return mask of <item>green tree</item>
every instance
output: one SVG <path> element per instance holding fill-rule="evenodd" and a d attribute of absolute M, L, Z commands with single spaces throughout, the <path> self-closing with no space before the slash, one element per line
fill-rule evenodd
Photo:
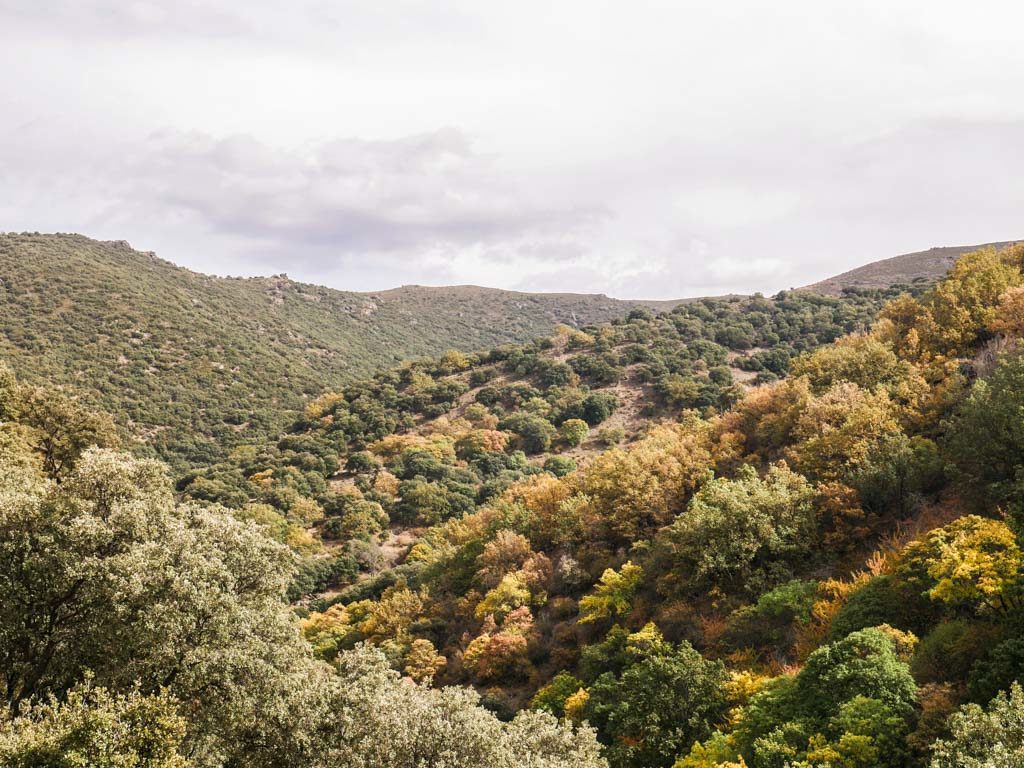
<path fill-rule="evenodd" d="M 529 454 L 543 453 L 549 449 L 556 432 L 554 426 L 543 417 L 523 411 L 514 414 L 506 418 L 499 423 L 500 428 L 514 432 L 517 436 L 516 443 L 524 451 Z"/>
<path fill-rule="evenodd" d="M 601 675 L 588 690 L 589 696 L 585 711 L 588 720 L 598 727 L 602 739 L 607 745 L 606 753 L 612 768 L 654 768 L 671 765 L 677 756 L 696 741 L 707 737 L 726 711 L 727 703 L 725 692 L 726 673 L 721 662 L 707 661 L 685 641 L 674 647 L 669 644 L 667 652 L 647 655 L 629 666 L 618 676 L 610 672 Z"/>
<path fill-rule="evenodd" d="M 931 768 L 1024 768 L 1024 690 L 1015 682 L 1008 693 L 1001 693 L 984 708 L 976 704 L 967 704 L 949 719 L 950 738 L 936 741 L 932 751 Z"/>
<path fill-rule="evenodd" d="M 772 768 L 783 765 L 804 766 L 842 766 L 852 768 L 902 768 L 906 763 L 904 738 L 915 712 L 917 688 L 906 664 L 899 658 L 891 633 L 872 628 L 853 633 L 843 639 L 815 650 L 797 675 L 777 678 L 758 691 L 744 708 L 731 738 L 736 748 L 752 768 Z"/>
<path fill-rule="evenodd" d="M 572 696 L 584 688 L 583 682 L 570 673 L 563 671 L 555 675 L 550 682 L 539 690 L 530 701 L 531 708 L 547 712 L 558 717 L 563 716 L 566 701 Z"/>
<path fill-rule="evenodd" d="M 326 764 L 371 768 L 421 768 L 425 766 L 444 766 L 448 768 L 518 768 L 603 768 L 605 764 L 591 728 L 563 725 L 547 712 L 523 711 L 506 724 L 479 705 L 479 694 L 463 688 L 434 689 L 402 683 L 381 652 L 364 646 L 339 656 L 339 690 L 332 730 L 341 738 L 325 757 Z"/>
<path fill-rule="evenodd" d="M 64 477 L 84 451 L 90 447 L 117 447 L 119 440 L 112 419 L 108 416 L 88 409 L 58 390 L 36 387 L 22 394 L 20 420 L 35 431 L 34 447 L 42 456 L 44 472 L 58 481 Z"/>
<path fill-rule="evenodd" d="M 573 472 L 577 469 L 577 463 L 572 459 L 566 456 L 549 456 L 545 461 L 543 466 L 545 471 L 549 472 L 555 476 L 561 478 Z"/>
<path fill-rule="evenodd" d="M 734 480 L 718 478 L 702 487 L 692 499 L 685 513 L 679 516 L 666 532 L 665 539 L 672 559 L 681 573 L 686 574 L 692 588 L 718 587 L 730 591 L 743 587 L 756 592 L 770 586 L 780 566 L 798 562 L 810 553 L 816 539 L 816 519 L 814 507 L 814 489 L 806 480 L 782 464 L 770 468 L 763 480 L 749 465 L 741 468 Z"/>
<path fill-rule="evenodd" d="M 917 697 L 917 688 L 906 664 L 897 655 L 892 639 L 879 628 L 871 628 L 852 633 L 843 639 L 815 650 L 809 657 L 797 677 L 795 695 L 805 716 L 817 724 L 823 724 L 838 714 L 843 705 L 858 696 L 878 700 L 900 717 L 909 717 L 913 712 Z"/>
<path fill-rule="evenodd" d="M 0 632 L 0 689 L 11 712 L 17 712 L 24 703 L 71 690 L 91 670 L 97 686 L 116 692 L 130 690 L 140 680 L 144 696 L 165 688 L 189 714 L 183 752 L 207 759 L 239 760 L 255 766 L 287 766 L 308 761 L 308 728 L 324 710 L 330 673 L 311 660 L 283 599 L 291 574 L 291 555 L 252 524 L 242 523 L 225 510 L 175 504 L 162 465 L 95 448 L 85 453 L 61 486 L 9 478 L 0 497 Z"/>
<path fill-rule="evenodd" d="M 863 507 L 877 514 L 895 514 L 904 517 L 909 516 L 927 493 L 935 491 L 943 485 L 943 463 L 935 443 L 923 437 L 908 437 L 901 432 L 883 439 L 871 447 L 860 464 L 851 471 L 847 480 L 856 491 Z"/>
<path fill-rule="evenodd" d="M 969 395 L 946 426 L 944 446 L 952 460 L 954 479 L 958 480 L 973 499 L 983 507 L 1006 506 L 1018 530 L 1024 530 L 1024 420 L 1019 416 L 1024 408 L 1024 355 L 1014 354 L 1002 360 L 988 379 L 976 382 Z"/>
<path fill-rule="evenodd" d="M 187 762 L 181 751 L 187 721 L 177 712 L 177 704 L 164 693 L 146 697 L 134 689 L 123 695 L 114 695 L 105 689 L 83 685 L 71 690 L 63 701 L 52 698 L 22 709 L 15 718 L 0 721 L 0 763 L 9 768 L 82 768 L 186 768 Z"/>

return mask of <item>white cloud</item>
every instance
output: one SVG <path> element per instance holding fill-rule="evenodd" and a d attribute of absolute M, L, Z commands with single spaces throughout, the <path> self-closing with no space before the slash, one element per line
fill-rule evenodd
<path fill-rule="evenodd" d="M 0 229 L 77 230 L 103 238 L 123 238 L 193 268 L 220 273 L 281 272 L 346 288 L 377 289 L 400 283 L 476 282 L 511 287 L 658 297 L 777 289 L 807 282 L 876 257 L 937 245 L 1020 237 L 1024 162 L 1024 49 L 1014 40 L 1024 13 L 1016 3 L 985 3 L 968 11 L 922 0 L 764 4 L 753 1 L 538 2 L 306 0 L 285 4 L 214 0 L 0 0 L 0 66 L 9 74 L 0 101 Z"/>

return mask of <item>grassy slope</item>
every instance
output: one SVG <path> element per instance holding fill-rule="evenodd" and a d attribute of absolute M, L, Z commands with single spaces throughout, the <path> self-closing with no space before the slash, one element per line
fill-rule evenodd
<path fill-rule="evenodd" d="M 988 246 L 1001 248 L 1011 244 L 1015 241 L 966 246 L 936 247 L 923 251 L 905 254 L 873 262 L 800 289 L 828 295 L 838 295 L 845 288 L 853 287 L 866 288 L 885 288 L 896 284 L 932 283 L 942 278 L 957 259 L 964 254 Z"/>
<path fill-rule="evenodd" d="M 118 242 L 98 242 L 79 235 L 0 234 L 0 355 L 8 359 L 25 380 L 44 380 L 73 385 L 104 409 L 123 415 L 126 423 L 167 457 L 205 461 L 217 455 L 218 447 L 271 435 L 283 422 L 283 413 L 301 406 L 304 398 L 407 358 L 438 354 L 448 348 L 480 349 L 549 333 L 556 323 L 581 325 L 613 319 L 644 303 L 575 294 L 528 294 L 471 287 L 441 288 L 407 287 L 375 294 L 358 294 L 298 283 L 283 278 L 218 278 L 192 272 Z"/>

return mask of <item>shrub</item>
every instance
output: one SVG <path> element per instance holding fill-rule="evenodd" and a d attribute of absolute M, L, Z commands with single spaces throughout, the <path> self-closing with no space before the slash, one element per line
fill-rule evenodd
<path fill-rule="evenodd" d="M 565 456 L 550 456 L 545 461 L 544 466 L 544 470 L 558 477 L 564 477 L 577 469 L 577 463 L 572 459 Z"/>
<path fill-rule="evenodd" d="M 559 428 L 559 432 L 561 436 L 569 446 L 574 447 L 578 446 L 585 440 L 589 433 L 589 427 L 586 421 L 579 419 L 567 419 Z"/>

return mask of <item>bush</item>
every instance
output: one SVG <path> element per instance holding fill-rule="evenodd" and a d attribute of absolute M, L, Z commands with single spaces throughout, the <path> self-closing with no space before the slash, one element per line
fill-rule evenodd
<path fill-rule="evenodd" d="M 621 427 L 615 427 L 613 428 L 604 428 L 598 431 L 597 437 L 600 442 L 607 446 L 613 446 L 622 442 L 625 438 L 625 430 Z"/>
<path fill-rule="evenodd" d="M 544 418 L 527 412 L 518 412 L 502 420 L 498 426 L 502 429 L 512 431 L 517 435 L 516 443 L 522 450 L 529 454 L 543 453 L 550 448 L 551 442 L 556 433 L 554 426 Z"/>
<path fill-rule="evenodd" d="M 847 601 L 832 618 L 829 634 L 829 641 L 839 640 L 855 631 L 884 624 L 921 635 L 938 619 L 939 612 L 936 605 L 916 591 L 899 582 L 890 575 L 883 574 L 872 578 L 850 595 Z"/>
<path fill-rule="evenodd" d="M 1011 638 L 996 646 L 988 656 L 975 664 L 970 673 L 968 690 L 972 701 L 983 704 L 987 703 L 1001 691 L 1009 690 L 1012 684 L 1024 681 L 1024 639 Z"/>
<path fill-rule="evenodd" d="M 941 623 L 922 639 L 911 662 L 911 670 L 918 681 L 924 683 L 953 681 L 960 682 L 966 680 L 970 671 L 977 661 L 983 657 L 991 646 L 993 638 L 992 629 L 960 620 L 954 620 Z"/>
<path fill-rule="evenodd" d="M 735 648 L 757 648 L 763 651 L 784 650 L 793 643 L 795 627 L 807 623 L 811 615 L 811 610 L 817 596 L 818 582 L 794 580 L 786 583 L 762 595 L 754 605 L 742 607 L 730 615 L 723 639 Z"/>
<path fill-rule="evenodd" d="M 573 459 L 563 456 L 551 456 L 546 459 L 544 465 L 544 470 L 558 477 L 564 477 L 577 469 L 577 464 Z"/>
<path fill-rule="evenodd" d="M 582 404 L 582 418 L 591 426 L 597 426 L 608 418 L 619 405 L 619 400 L 614 394 L 605 392 L 592 392 L 585 397 Z"/>
<path fill-rule="evenodd" d="M 377 464 L 370 452 L 362 451 L 351 453 L 347 458 L 346 463 L 346 470 L 352 473 L 363 473 L 372 471 L 377 468 Z"/>
<path fill-rule="evenodd" d="M 586 421 L 579 419 L 567 419 L 559 428 L 559 432 L 561 436 L 569 446 L 574 447 L 578 446 L 585 440 L 589 433 L 589 427 Z"/>

